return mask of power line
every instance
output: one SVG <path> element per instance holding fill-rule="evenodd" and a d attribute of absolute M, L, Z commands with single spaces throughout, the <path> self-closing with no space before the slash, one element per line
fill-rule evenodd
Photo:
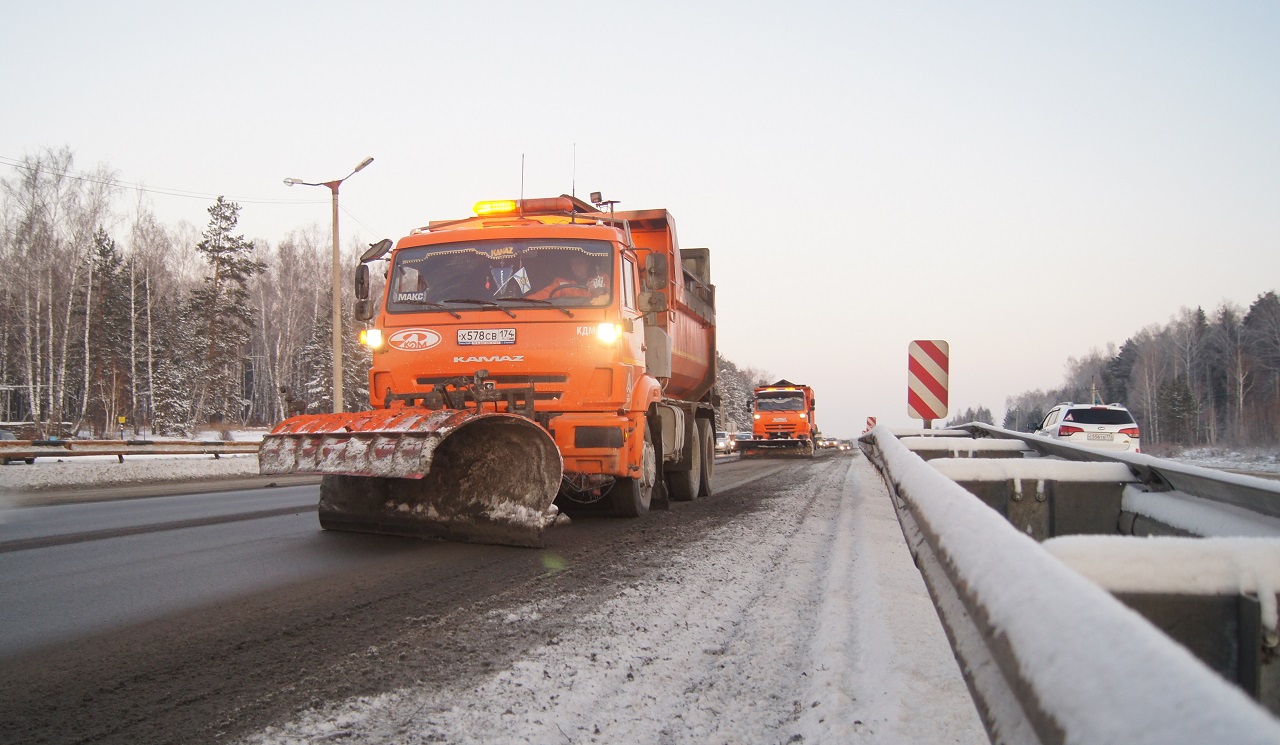
<path fill-rule="evenodd" d="M 208 201 L 215 200 L 220 196 L 238 204 L 263 204 L 308 205 L 327 204 L 330 200 L 245 199 L 185 190 L 144 186 L 140 184 L 125 182 L 118 179 L 100 177 L 73 171 L 61 171 L 45 168 L 47 172 L 79 181 L 153 194 Z M 28 163 L 5 156 L 0 156 L 0 163 L 8 165 L 16 169 L 31 170 Z M 379 234 L 344 207 L 340 205 L 340 209 L 355 222 L 373 235 Z"/>
<path fill-rule="evenodd" d="M 87 183 L 93 183 L 156 195 L 187 198 L 191 200 L 214 200 L 221 196 L 237 204 L 252 205 L 317 205 L 324 204 L 325 200 L 244 200 L 240 198 L 181 189 L 143 186 L 139 183 L 130 183 L 116 178 L 104 178 L 71 170 L 54 170 L 46 168 L 47 172 Z M 31 170 L 28 163 L 0 154 L 0 163 L 12 166 L 16 169 Z"/>

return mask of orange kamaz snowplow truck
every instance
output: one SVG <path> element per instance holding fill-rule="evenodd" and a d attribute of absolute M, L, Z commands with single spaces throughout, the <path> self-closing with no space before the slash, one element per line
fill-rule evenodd
<path fill-rule="evenodd" d="M 816 424 L 814 415 L 815 401 L 812 389 L 808 386 L 791 383 L 784 379 L 770 385 L 756 387 L 754 391 L 752 440 L 738 442 L 738 448 L 742 458 L 763 457 L 812 457 L 815 453 Z"/>
<path fill-rule="evenodd" d="M 672 217 L 665 209 L 609 212 L 570 196 L 555 198 L 476 203 L 474 217 L 430 223 L 398 241 L 377 243 L 361 257 L 356 276 L 357 318 L 373 323 L 361 336 L 372 352 L 369 390 L 373 411 L 298 416 L 281 422 L 264 440 L 259 455 L 262 474 L 323 473 L 318 515 L 322 528 L 538 547 L 565 501 L 600 503 L 618 515 L 636 517 L 673 499 L 686 500 L 712 493 L 715 351 L 715 312 L 707 249 L 680 249 Z M 370 296 L 370 265 L 385 261 L 386 281 L 379 308 Z"/>

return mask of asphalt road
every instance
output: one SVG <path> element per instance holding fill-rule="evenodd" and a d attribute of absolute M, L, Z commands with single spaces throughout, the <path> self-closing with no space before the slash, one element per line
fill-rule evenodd
<path fill-rule="evenodd" d="M 717 464 L 717 495 L 632 520 L 583 517 L 550 533 L 546 550 L 452 544 L 320 531 L 314 517 L 315 485 L 38 507 L 6 513 L 0 536 L 0 740 L 11 742 L 224 742 L 317 703 L 431 679 L 455 685 L 515 658 L 523 649 L 554 636 L 557 619 L 547 617 L 533 633 L 475 635 L 483 614 L 496 607 L 544 595 L 571 595 L 585 608 L 626 578 L 661 570 L 662 548 L 681 545 L 748 510 L 761 509 L 760 500 L 803 477 L 807 462 L 760 460 Z"/>

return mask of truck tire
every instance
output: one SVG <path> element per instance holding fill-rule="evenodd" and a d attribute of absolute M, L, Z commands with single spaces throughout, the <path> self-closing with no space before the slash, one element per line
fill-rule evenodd
<path fill-rule="evenodd" d="M 652 495 L 657 478 L 656 453 L 647 422 L 644 431 L 644 439 L 641 472 L 640 478 L 620 478 L 616 480 L 608 495 L 610 507 L 617 516 L 632 518 L 639 517 L 649 511 Z"/>
<path fill-rule="evenodd" d="M 702 429 L 698 426 L 701 422 L 695 422 L 693 429 L 693 441 L 689 445 L 691 461 L 691 467 L 686 471 L 672 472 L 667 479 L 671 499 L 677 501 L 690 501 L 698 496 L 700 487 L 701 475 L 703 468 L 703 455 L 705 449 L 701 440 Z"/>
<path fill-rule="evenodd" d="M 708 497 L 713 495 L 713 477 L 715 457 L 714 444 L 714 437 L 710 421 L 706 419 L 701 419 L 696 422 L 700 440 L 703 446 L 703 460 L 698 493 L 698 497 Z"/>

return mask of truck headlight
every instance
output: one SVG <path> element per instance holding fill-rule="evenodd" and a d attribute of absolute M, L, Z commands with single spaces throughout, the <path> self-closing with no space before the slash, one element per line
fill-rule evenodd
<path fill-rule="evenodd" d="M 360 343 L 372 349 L 379 349 L 383 344 L 383 337 L 381 329 L 373 328 L 360 331 L 359 336 Z"/>
<path fill-rule="evenodd" d="M 612 344 L 620 338 L 621 334 L 621 327 L 617 324 L 606 322 L 601 322 L 597 328 L 597 337 L 603 342 L 607 344 Z"/>

